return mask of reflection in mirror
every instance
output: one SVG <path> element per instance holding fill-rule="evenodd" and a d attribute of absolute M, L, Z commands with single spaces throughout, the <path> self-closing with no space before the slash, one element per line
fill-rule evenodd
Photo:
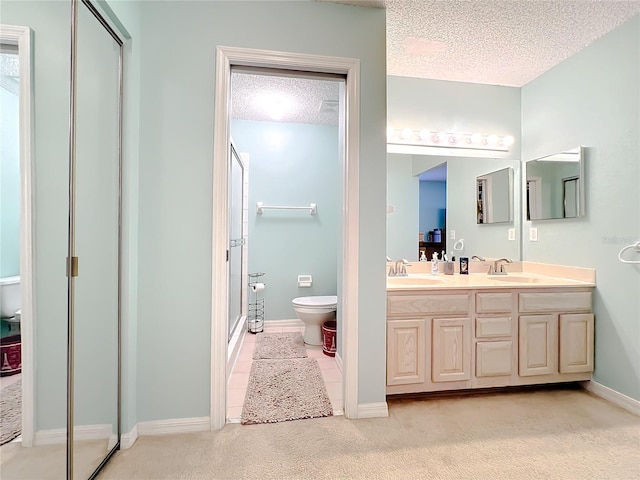
<path fill-rule="evenodd" d="M 559 219 L 580 217 L 584 215 L 584 147 L 579 147 L 574 149 L 526 162 L 526 206 L 527 220 Z"/>
<path fill-rule="evenodd" d="M 476 212 L 478 224 L 504 223 L 513 221 L 513 170 L 510 166 L 503 169 L 482 175 L 476 178 Z"/>
<path fill-rule="evenodd" d="M 507 257 L 513 260 L 521 260 L 519 237 L 521 221 L 520 206 L 520 172 L 521 162 L 517 160 L 488 158 L 427 155 L 414 155 L 390 153 L 387 158 L 387 254 L 391 259 L 405 258 L 411 261 L 418 261 L 421 235 L 425 243 L 440 239 L 437 251 L 445 250 L 450 256 L 455 242 L 464 238 L 464 250 L 455 252 L 456 257 L 476 255 L 489 258 Z M 492 172 L 511 168 L 512 182 L 512 223 L 500 223 L 482 226 L 477 224 L 477 212 L 473 206 L 476 202 L 476 190 L 473 186 L 478 178 Z M 437 171 L 445 173 L 441 179 L 432 178 L 423 185 L 419 178 L 432 174 Z M 430 201 L 425 204 L 422 200 L 426 189 L 430 190 Z M 424 215 L 427 208 L 432 209 L 430 214 Z M 444 200 L 440 204 L 435 199 L 440 197 Z"/>

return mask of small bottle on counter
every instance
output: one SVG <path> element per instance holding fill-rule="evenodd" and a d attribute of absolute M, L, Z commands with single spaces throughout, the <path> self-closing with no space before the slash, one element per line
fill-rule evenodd
<path fill-rule="evenodd" d="M 431 274 L 436 275 L 439 273 L 438 262 L 438 256 L 437 252 L 434 252 L 432 256 Z"/>
<path fill-rule="evenodd" d="M 422 249 L 421 254 L 419 261 L 422 262 L 426 262 L 428 261 L 424 250 L 423 251 Z"/>

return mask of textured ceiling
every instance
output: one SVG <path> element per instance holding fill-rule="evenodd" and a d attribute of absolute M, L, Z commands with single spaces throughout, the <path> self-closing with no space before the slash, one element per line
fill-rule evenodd
<path fill-rule="evenodd" d="M 339 81 L 293 77 L 232 72 L 231 79 L 231 115 L 233 119 L 278 121 L 294 123 L 305 123 L 325 125 L 338 125 Z M 280 106 L 282 118 L 274 118 L 269 115 L 275 103 L 276 112 Z"/>
<path fill-rule="evenodd" d="M 640 12 L 640 0 L 317 0 L 373 8 L 386 8 L 387 40 L 387 74 L 391 75 L 520 87 L 569 57 Z M 302 123 L 337 124 L 337 113 L 320 113 L 320 105 L 323 100 L 338 100 L 337 84 L 294 78 L 237 74 L 232 77 L 232 117 L 259 120 L 270 120 L 254 101 L 261 91 L 274 89 L 289 97 L 296 99 L 295 110 L 281 120 Z"/>
<path fill-rule="evenodd" d="M 473 0 L 386 0 L 387 26 L 387 74 L 392 75 L 520 87 L 574 54 L 640 11 L 640 1 L 588 0 Z"/>

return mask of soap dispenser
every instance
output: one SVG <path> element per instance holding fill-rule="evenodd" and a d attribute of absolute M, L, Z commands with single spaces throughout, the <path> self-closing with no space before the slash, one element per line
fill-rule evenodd
<path fill-rule="evenodd" d="M 420 262 L 426 262 L 428 261 L 424 250 L 422 250 L 421 253 L 420 260 L 419 258 Z"/>
<path fill-rule="evenodd" d="M 434 252 L 432 256 L 431 274 L 436 275 L 439 273 L 438 262 L 438 256 L 437 252 Z"/>

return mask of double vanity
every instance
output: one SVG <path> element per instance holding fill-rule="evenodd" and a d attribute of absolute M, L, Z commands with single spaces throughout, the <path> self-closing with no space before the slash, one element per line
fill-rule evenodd
<path fill-rule="evenodd" d="M 556 266 L 523 262 L 509 264 L 505 275 L 487 275 L 489 265 L 482 262 L 470 262 L 474 267 L 469 275 L 432 275 L 427 272 L 428 263 L 415 262 L 408 267 L 408 276 L 387 277 L 387 394 L 401 394 L 582 381 L 592 379 L 594 345 L 594 318 L 592 308 L 592 298 L 595 285 L 595 271 L 588 269 Z"/>

